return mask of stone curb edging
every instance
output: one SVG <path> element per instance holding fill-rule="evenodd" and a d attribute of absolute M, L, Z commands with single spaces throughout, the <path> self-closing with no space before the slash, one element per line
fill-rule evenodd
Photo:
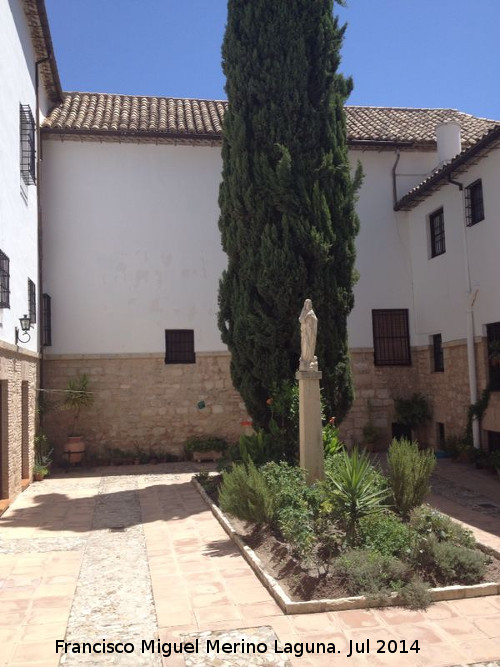
<path fill-rule="evenodd" d="M 192 483 L 211 510 L 213 514 L 227 534 L 237 546 L 245 559 L 259 579 L 285 614 L 315 613 L 319 612 L 364 609 L 372 607 L 401 606 L 401 601 L 396 593 L 392 593 L 387 600 L 374 602 L 372 599 L 362 596 L 334 599 L 324 599 L 299 602 L 292 601 L 277 581 L 264 570 L 260 559 L 252 549 L 246 545 L 242 539 L 236 532 L 227 518 L 217 505 L 213 502 L 198 481 L 193 476 Z M 435 602 L 477 597 L 500 594 L 500 583 L 484 583 L 475 585 L 457 585 L 430 589 L 431 600 Z M 478 548 L 485 552 L 496 556 L 498 552 L 478 543 Z"/>

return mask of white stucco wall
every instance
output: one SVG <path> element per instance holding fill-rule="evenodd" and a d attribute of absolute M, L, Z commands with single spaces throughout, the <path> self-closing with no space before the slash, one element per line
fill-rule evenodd
<path fill-rule="evenodd" d="M 406 214 L 410 237 L 413 277 L 415 293 L 416 344 L 428 344 L 430 334 L 441 333 L 444 341 L 464 339 L 466 334 L 466 273 L 464 251 L 464 219 L 460 192 L 457 186 L 446 184 L 414 209 Z M 479 288 L 474 310 L 476 336 L 483 336 L 486 323 L 500 321 L 500 265 L 498 259 L 498 251 L 500 247 L 500 190 L 498 186 L 498 175 L 500 171 L 500 150 L 496 149 L 455 179 L 467 186 L 479 178 L 482 180 L 485 216 L 483 221 L 465 229 L 467 241 L 471 281 L 473 287 Z M 429 214 L 442 207 L 444 212 L 445 238 L 446 253 L 433 258 L 429 256 Z"/>
<path fill-rule="evenodd" d="M 218 196 L 221 168 L 220 148 L 65 140 L 52 138 L 44 142 L 43 184 L 44 254 L 44 289 L 52 296 L 53 354 L 157 353 L 164 351 L 164 329 L 194 328 L 196 352 L 224 350 L 216 323 L 218 282 L 227 260 L 220 246 Z M 365 175 L 357 206 L 360 218 L 357 263 L 360 279 L 355 289 L 355 307 L 349 319 L 349 340 L 351 347 L 372 347 L 371 308 L 410 308 L 410 323 L 413 328 L 412 276 L 407 226 L 393 210 L 393 189 L 392 170 L 396 157 L 395 152 L 351 151 L 351 163 L 361 160 Z M 434 153 L 403 152 L 397 169 L 406 179 L 427 173 L 437 161 Z"/>
<path fill-rule="evenodd" d="M 224 350 L 216 324 L 218 280 L 227 262 L 221 248 L 218 226 L 218 192 L 221 168 L 220 147 L 84 142 L 50 140 L 44 142 L 43 193 L 45 291 L 51 295 L 53 343 L 50 354 L 132 353 L 164 353 L 164 329 L 194 329 L 196 352 Z"/>
<path fill-rule="evenodd" d="M 410 329 L 413 343 L 414 324 L 413 320 L 412 283 L 408 230 L 400 215 L 393 211 L 393 183 L 392 170 L 397 158 L 395 151 L 350 151 L 350 160 L 353 165 L 359 159 L 363 166 L 364 178 L 359 194 L 357 209 L 360 220 L 360 229 L 357 241 L 357 267 L 360 277 L 355 289 L 355 306 L 349 317 L 349 346 L 356 348 L 373 346 L 371 309 L 398 308 L 408 308 L 410 312 Z M 407 151 L 401 153 L 396 173 L 404 175 L 398 177 L 396 183 L 400 192 L 402 179 L 403 183 L 413 185 L 436 164 L 436 153 L 420 153 Z"/>
<path fill-rule="evenodd" d="M 37 206 L 35 185 L 25 186 L 21 184 L 20 167 L 20 133 L 19 104 L 29 104 L 34 117 L 36 113 L 35 76 L 35 57 L 24 13 L 19 0 L 3 0 L 0 4 L 0 24 L 1 28 L 0 51 L 0 223 L 0 249 L 10 258 L 10 309 L 0 308 L 0 340 L 14 344 L 14 330 L 23 314 L 28 312 L 28 294 L 27 281 L 29 277 L 37 286 L 38 281 L 37 250 Z M 31 341 L 20 346 L 25 349 L 37 350 L 37 330 L 35 326 L 31 331 Z"/>

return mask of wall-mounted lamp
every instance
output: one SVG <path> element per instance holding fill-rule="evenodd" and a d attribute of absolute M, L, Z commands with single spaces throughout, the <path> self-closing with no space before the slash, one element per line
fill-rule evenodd
<path fill-rule="evenodd" d="M 15 342 L 17 346 L 19 342 L 26 343 L 30 341 L 31 337 L 29 333 L 30 328 L 31 324 L 29 315 L 25 315 L 19 319 L 22 332 L 25 337 L 20 339 L 19 329 L 17 326 L 15 329 Z"/>

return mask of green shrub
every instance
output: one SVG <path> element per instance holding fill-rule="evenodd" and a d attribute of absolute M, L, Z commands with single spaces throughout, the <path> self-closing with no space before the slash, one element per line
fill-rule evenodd
<path fill-rule="evenodd" d="M 412 561 L 415 566 L 426 572 L 433 580 L 435 584 L 442 585 L 462 584 L 469 585 L 480 583 L 484 577 L 488 558 L 481 552 L 448 542 L 440 542 L 434 534 L 421 539 L 414 548 Z"/>
<path fill-rule="evenodd" d="M 251 460 L 248 464 L 239 464 L 234 466 L 231 471 L 222 473 L 222 483 L 219 494 L 219 503 L 222 510 L 244 520 L 252 521 L 256 523 L 269 523 L 272 519 L 274 512 L 272 494 L 262 474 L 255 466 Z"/>
<path fill-rule="evenodd" d="M 472 531 L 464 528 L 453 520 L 428 506 L 424 505 L 413 510 L 410 516 L 410 526 L 414 532 L 423 537 L 434 535 L 438 541 L 445 541 L 472 549 L 477 545 Z"/>
<path fill-rule="evenodd" d="M 336 559 L 333 565 L 332 575 L 346 588 L 349 595 L 364 595 L 375 596 L 384 595 L 396 590 L 400 590 L 409 579 L 410 575 L 409 566 L 398 559 L 391 556 L 384 555 L 376 551 L 360 550 L 347 551 L 343 556 Z"/>
<path fill-rule="evenodd" d="M 431 604 L 432 600 L 429 589 L 429 585 L 418 576 L 415 575 L 400 589 L 399 594 L 402 604 L 411 609 L 426 609 Z"/>
<path fill-rule="evenodd" d="M 210 451 L 225 452 L 229 446 L 225 439 L 208 435 L 204 436 L 197 436 L 189 438 L 184 445 L 184 449 L 187 454 L 190 454 L 195 451 L 203 452 Z"/>
<path fill-rule="evenodd" d="M 436 464 L 435 456 L 432 450 L 420 451 L 417 443 L 403 439 L 399 440 L 394 439 L 391 444 L 387 455 L 389 484 L 392 492 L 394 506 L 397 512 L 407 519 L 412 509 L 420 505 L 430 490 L 430 478 Z"/>
<path fill-rule="evenodd" d="M 322 434 L 324 453 L 326 457 L 330 457 L 340 453 L 343 447 L 342 441 L 340 440 L 338 428 L 335 426 L 334 421 L 330 420 L 330 422 L 323 427 Z"/>
<path fill-rule="evenodd" d="M 320 485 L 314 485 L 309 487 L 306 481 L 306 471 L 297 466 L 292 466 L 285 462 L 276 463 L 272 461 L 261 468 L 261 472 L 272 496 L 274 509 L 273 524 L 287 542 L 289 542 L 293 552 L 301 558 L 307 559 L 311 556 L 316 540 L 314 525 L 314 517 L 319 511 L 322 499 L 322 489 Z"/>
<path fill-rule="evenodd" d="M 410 552 L 412 537 L 409 526 L 405 524 L 393 513 L 389 514 L 385 513 L 364 517 L 360 522 L 359 532 L 360 542 L 363 548 L 372 549 L 386 556 L 390 556 L 407 557 Z"/>
<path fill-rule="evenodd" d="M 238 443 L 239 453 L 239 457 L 243 462 L 247 463 L 251 460 L 256 466 L 260 466 L 270 461 L 279 460 L 281 457 L 282 450 L 280 441 L 280 437 L 275 434 L 265 432 L 261 429 L 255 433 L 250 435 L 241 435 Z"/>
<path fill-rule="evenodd" d="M 325 472 L 327 483 L 327 488 L 331 499 L 333 514 L 337 514 L 346 531 L 346 545 L 353 546 L 356 542 L 359 521 L 364 517 L 384 510 L 383 502 L 388 495 L 386 488 L 380 488 L 380 482 L 368 456 L 355 447 L 350 454 L 345 451 L 334 457 L 335 461 L 328 465 Z"/>
<path fill-rule="evenodd" d="M 402 398 L 396 399 L 395 403 L 396 419 L 398 423 L 413 429 L 423 424 L 431 418 L 431 411 L 428 404 L 427 398 L 422 393 L 415 393 L 408 399 Z"/>

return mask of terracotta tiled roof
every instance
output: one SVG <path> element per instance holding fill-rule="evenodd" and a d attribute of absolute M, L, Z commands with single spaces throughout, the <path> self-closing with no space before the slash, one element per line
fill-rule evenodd
<path fill-rule="evenodd" d="M 45 121 L 44 130 L 65 133 L 133 136 L 148 135 L 194 139 L 220 139 L 224 112 L 228 106 L 226 101 L 148 97 L 89 93 L 67 93 L 64 102 L 54 108 Z M 422 109 L 346 106 L 349 142 L 354 143 L 379 142 L 383 144 L 404 143 L 433 146 L 435 142 L 435 127 L 439 122 L 455 120 L 461 124 L 463 145 L 470 145 L 478 139 L 490 128 L 496 125 L 495 121 L 476 117 L 451 109 Z"/>
<path fill-rule="evenodd" d="M 44 60 L 40 65 L 41 74 L 49 99 L 54 103 L 60 103 L 63 97 L 57 66 L 54 56 L 52 42 L 44 0 L 23 0 L 23 7 L 29 27 L 34 50 L 37 60 Z"/>
<path fill-rule="evenodd" d="M 500 146 L 500 124 L 486 132 L 477 142 L 466 148 L 453 159 L 435 170 L 422 182 L 411 190 L 398 201 L 395 205 L 395 210 L 409 210 L 417 206 L 421 201 L 429 196 L 445 184 L 449 182 L 449 178 L 456 179 L 459 175 L 467 170 L 469 166 L 492 150 Z"/>

